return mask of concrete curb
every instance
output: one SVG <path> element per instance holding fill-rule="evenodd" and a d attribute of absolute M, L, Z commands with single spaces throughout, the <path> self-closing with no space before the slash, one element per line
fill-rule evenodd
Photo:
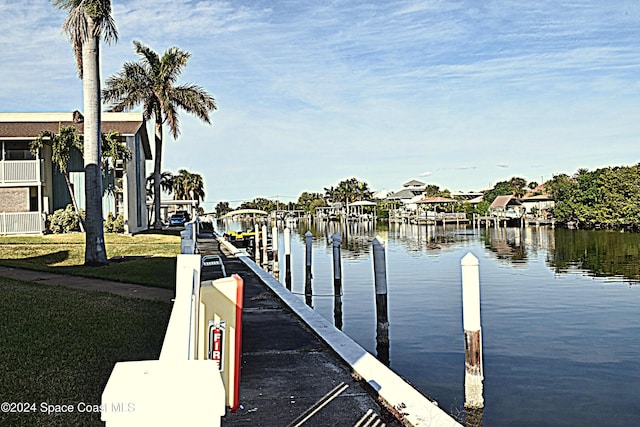
<path fill-rule="evenodd" d="M 263 269 L 247 256 L 245 251 L 240 250 L 219 236 L 217 240 L 258 276 L 260 280 L 274 292 L 283 302 L 345 361 L 352 369 L 357 374 L 374 389 L 385 404 L 400 416 L 402 422 L 411 426 L 462 426 L 458 422 L 404 380 L 398 375 L 365 350 L 358 344 L 308 306 L 304 302 L 289 291 L 269 273 Z"/>

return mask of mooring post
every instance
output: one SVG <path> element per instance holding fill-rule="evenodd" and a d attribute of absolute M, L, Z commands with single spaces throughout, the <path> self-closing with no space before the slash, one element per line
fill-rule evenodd
<path fill-rule="evenodd" d="M 267 269 L 268 267 L 268 230 L 266 225 L 262 225 L 262 262 L 263 268 Z"/>
<path fill-rule="evenodd" d="M 334 233 L 331 237 L 333 248 L 333 270 L 334 296 L 342 296 L 342 284 L 341 261 L 341 246 L 342 239 L 339 233 Z"/>
<path fill-rule="evenodd" d="M 255 245 L 254 256 L 254 262 L 259 265 L 260 265 L 260 231 L 259 226 L 256 221 L 255 228 L 255 234 L 254 241 Z"/>
<path fill-rule="evenodd" d="M 305 274 L 305 300 L 308 306 L 312 307 L 312 234 L 309 230 L 305 234 L 306 251 Z"/>
<path fill-rule="evenodd" d="M 342 317 L 342 284 L 341 261 L 341 246 L 342 239 L 339 233 L 335 233 L 331 237 L 333 248 L 333 262 L 334 284 L 334 324 L 336 328 L 341 330 L 343 325 Z"/>
<path fill-rule="evenodd" d="M 278 230 L 277 226 L 272 226 L 272 254 L 273 266 L 272 270 L 275 277 L 277 281 L 279 278 L 279 270 L 278 247 Z"/>
<path fill-rule="evenodd" d="M 387 301 L 387 285 L 386 266 L 385 245 L 381 238 L 377 236 L 372 240 L 373 252 L 373 261 L 376 302 L 377 333 L 376 337 L 378 358 L 385 364 L 389 364 L 389 327 Z"/>
<path fill-rule="evenodd" d="M 484 407 L 483 392 L 483 381 L 482 342 L 480 312 L 480 298 L 479 265 L 478 260 L 473 254 L 469 253 L 461 259 L 462 281 L 463 323 L 465 347 L 465 400 L 464 407 L 472 409 Z"/>
<path fill-rule="evenodd" d="M 285 285 L 288 290 L 291 290 L 291 245 L 290 230 L 288 227 L 284 229 L 284 242 L 285 264 Z"/>

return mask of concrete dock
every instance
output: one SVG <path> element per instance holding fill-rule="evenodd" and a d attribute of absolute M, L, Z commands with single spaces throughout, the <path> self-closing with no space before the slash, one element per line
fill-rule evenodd
<path fill-rule="evenodd" d="M 212 235 L 199 235 L 197 239 L 198 250 L 203 255 L 217 255 L 222 258 L 227 275 L 237 274 L 244 279 L 244 297 L 240 394 L 241 408 L 235 413 L 227 413 L 222 420 L 222 426 L 383 426 L 462 426 L 458 422 L 352 340 L 313 310 L 249 258 L 245 252 Z M 219 278 L 222 274 L 218 267 L 203 267 L 200 280 L 205 281 Z"/>
<path fill-rule="evenodd" d="M 243 318 L 242 365 L 240 389 L 241 393 L 241 408 L 235 413 L 228 413 L 222 420 L 222 426 L 292 426 L 296 425 L 315 426 L 398 426 L 403 425 L 381 405 L 368 385 L 355 377 L 348 366 L 300 319 L 270 290 L 254 272 L 232 254 L 213 237 L 202 237 L 197 238 L 201 255 L 218 255 L 222 257 L 227 275 L 238 274 L 243 278 L 245 288 Z M 218 267 L 203 267 L 201 279 L 205 281 L 222 277 Z"/>

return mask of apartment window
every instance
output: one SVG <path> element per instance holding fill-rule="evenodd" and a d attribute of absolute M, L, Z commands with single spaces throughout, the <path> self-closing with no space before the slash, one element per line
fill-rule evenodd
<path fill-rule="evenodd" d="M 24 142 L 4 141 L 4 160 L 33 160 L 37 157 L 30 152 L 29 147 L 29 143 Z"/>

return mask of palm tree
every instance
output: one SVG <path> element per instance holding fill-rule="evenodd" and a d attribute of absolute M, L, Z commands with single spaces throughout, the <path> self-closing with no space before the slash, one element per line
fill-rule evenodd
<path fill-rule="evenodd" d="M 104 239 L 104 232 L 102 208 L 102 186 L 100 165 L 101 157 L 100 151 L 101 139 L 101 114 L 99 50 L 100 40 L 103 36 L 107 43 L 117 40 L 117 30 L 111 14 L 111 0 L 53 0 L 55 5 L 63 10 L 67 10 L 68 14 L 63 24 L 63 28 L 73 45 L 79 76 L 83 81 L 84 115 L 84 141 L 85 145 L 84 156 L 86 213 L 85 265 L 104 265 L 108 263 Z"/>
<path fill-rule="evenodd" d="M 149 119 L 153 116 L 155 121 L 154 198 L 154 228 L 158 229 L 162 227 L 160 219 L 160 194 L 163 139 L 163 124 L 167 124 L 174 139 L 180 135 L 178 113 L 178 108 L 195 115 L 205 123 L 210 123 L 209 113 L 217 108 L 214 98 L 201 87 L 194 84 L 175 85 L 191 54 L 176 47 L 168 48 L 160 58 L 157 53 L 138 41 L 134 41 L 135 52 L 142 58 L 137 62 L 125 62 L 122 70 L 107 79 L 103 96 L 105 101 L 112 102 L 114 111 L 129 111 L 142 103 L 144 119 Z"/>
<path fill-rule="evenodd" d="M 39 133 L 37 137 L 30 145 L 30 150 L 34 155 L 38 155 L 39 150 L 45 146 L 50 146 L 52 151 L 52 161 L 59 171 L 64 177 L 68 189 L 72 204 L 78 218 L 79 227 L 81 232 L 85 232 L 82 218 L 79 209 L 72 187 L 69 176 L 68 167 L 71 150 L 76 149 L 83 152 L 83 144 L 80 136 L 74 126 L 62 126 L 60 123 L 58 133 L 54 133 L 46 130 Z"/>
<path fill-rule="evenodd" d="M 205 195 L 203 179 L 201 175 L 197 173 L 192 173 L 182 168 L 173 178 L 174 200 L 195 200 L 198 205 L 201 199 L 203 201 Z"/>
<path fill-rule="evenodd" d="M 101 149 L 102 169 L 113 168 L 115 167 L 117 161 L 127 161 L 131 160 L 132 154 L 130 150 L 122 140 L 121 140 L 119 132 L 115 131 L 111 131 L 102 134 L 101 143 Z"/>
<path fill-rule="evenodd" d="M 170 171 L 165 171 L 161 173 L 160 185 L 161 191 L 168 194 L 172 194 L 174 189 L 173 186 L 173 175 Z M 154 193 L 154 188 L 153 184 L 155 175 L 152 173 L 147 177 L 146 182 L 147 195 L 152 197 Z"/>

